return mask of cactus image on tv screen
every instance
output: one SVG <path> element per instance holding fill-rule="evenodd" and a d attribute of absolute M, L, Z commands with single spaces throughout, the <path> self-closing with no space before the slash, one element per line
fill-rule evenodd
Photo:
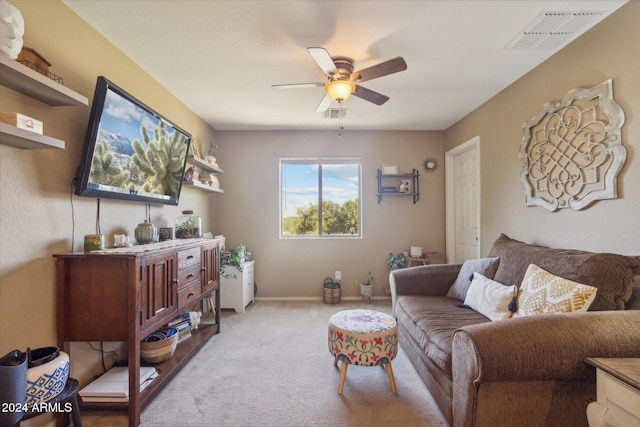
<path fill-rule="evenodd" d="M 89 182 L 100 185 L 106 185 L 139 192 L 173 196 L 177 196 L 180 184 L 186 153 L 184 149 L 186 136 L 168 127 L 164 121 L 160 120 L 112 92 L 108 90 L 106 103 L 108 107 L 104 112 L 100 125 L 99 135 L 92 163 Z"/>
<path fill-rule="evenodd" d="M 83 163 L 80 168 L 78 194 L 86 196 L 114 198 L 171 204 L 177 204 L 179 197 L 191 136 L 104 78 L 99 78 L 87 136 Z"/>

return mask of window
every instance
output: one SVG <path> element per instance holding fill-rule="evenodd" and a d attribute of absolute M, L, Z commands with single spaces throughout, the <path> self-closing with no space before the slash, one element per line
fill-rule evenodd
<path fill-rule="evenodd" d="M 361 194 L 361 166 L 359 158 L 280 158 L 280 236 L 284 238 L 304 238 L 331 237 L 346 238 L 361 237 L 361 210 L 360 206 Z"/>

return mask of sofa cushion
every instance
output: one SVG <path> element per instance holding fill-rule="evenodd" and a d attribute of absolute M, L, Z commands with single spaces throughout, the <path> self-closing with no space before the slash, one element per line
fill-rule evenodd
<path fill-rule="evenodd" d="M 568 312 L 577 312 L 586 311 L 595 299 L 597 288 L 579 283 L 556 276 L 535 265 L 531 264 L 527 270 L 519 291 L 517 303 L 517 310 L 513 317 L 520 317 L 545 313 Z"/>
<path fill-rule="evenodd" d="M 461 327 L 491 321 L 487 318 L 471 309 L 458 307 L 459 300 L 443 296 L 402 295 L 397 298 L 396 313 L 398 321 L 405 328 L 421 347 L 426 355 L 437 366 L 445 372 L 448 377 L 452 377 L 451 363 L 452 337 L 455 330 Z"/>
<path fill-rule="evenodd" d="M 626 303 L 631 296 L 634 274 L 640 274 L 640 256 L 628 256 L 606 253 L 595 253 L 577 250 L 553 249 L 541 246 L 527 244 L 510 238 L 503 234 L 494 242 L 489 257 L 500 257 L 500 263 L 493 279 L 505 285 L 520 285 L 528 267 L 532 263 L 555 275 L 580 283 L 598 288 L 595 299 L 588 311 L 624 309 Z"/>
<path fill-rule="evenodd" d="M 478 272 L 489 279 L 493 279 L 499 263 L 499 258 L 497 257 L 490 258 L 472 259 L 464 261 L 462 266 L 455 281 L 448 291 L 446 296 L 459 299 L 460 300 L 465 300 L 469 287 L 473 278 L 473 273 Z"/>
<path fill-rule="evenodd" d="M 625 308 L 628 310 L 640 310 L 640 276 L 637 276 L 633 287 L 632 288 L 632 293 L 631 297 L 627 303 Z"/>
<path fill-rule="evenodd" d="M 470 286 L 463 304 L 468 306 L 479 313 L 487 317 L 491 320 L 509 319 L 513 314 L 509 309 L 509 305 L 516 294 L 517 287 L 513 285 L 511 286 L 506 286 L 489 279 L 475 271 L 473 274 L 474 278 Z"/>

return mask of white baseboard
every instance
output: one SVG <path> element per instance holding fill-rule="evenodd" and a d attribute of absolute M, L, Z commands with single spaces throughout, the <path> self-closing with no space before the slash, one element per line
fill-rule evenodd
<path fill-rule="evenodd" d="M 254 301 L 323 301 L 323 297 L 256 297 Z M 340 300 L 346 300 L 351 301 L 362 300 L 362 296 L 343 296 Z M 370 300 L 389 300 L 392 298 L 389 296 L 372 296 Z"/>

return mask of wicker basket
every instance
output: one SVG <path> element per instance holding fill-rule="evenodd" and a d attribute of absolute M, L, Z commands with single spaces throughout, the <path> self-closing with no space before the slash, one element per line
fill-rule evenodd
<path fill-rule="evenodd" d="M 140 343 L 140 353 L 142 358 L 145 362 L 154 364 L 162 362 L 170 358 L 174 355 L 178 342 L 179 333 L 174 333 L 173 335 L 164 339 L 159 341 L 143 342 Z"/>
<path fill-rule="evenodd" d="M 341 287 L 339 283 L 334 281 L 330 278 L 325 278 L 323 285 L 323 302 L 327 304 L 335 304 L 340 303 L 341 295 Z"/>

